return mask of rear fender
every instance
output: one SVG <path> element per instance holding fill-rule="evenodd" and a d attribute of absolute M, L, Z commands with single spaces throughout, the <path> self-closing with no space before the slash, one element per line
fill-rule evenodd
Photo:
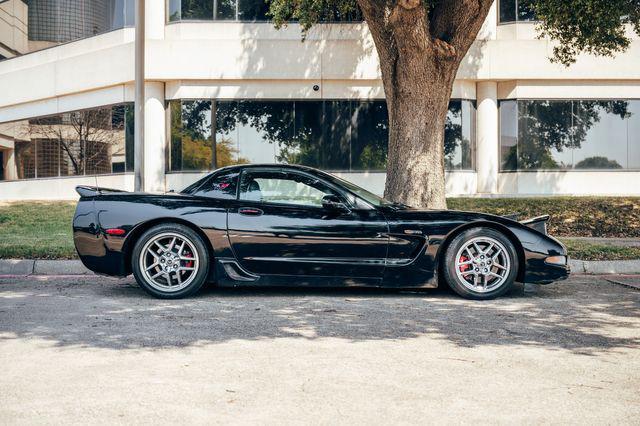
<path fill-rule="evenodd" d="M 205 233 L 202 229 L 193 223 L 176 217 L 161 217 L 146 221 L 135 226 L 127 235 L 122 246 L 123 259 L 127 273 L 131 273 L 131 257 L 136 243 L 141 236 L 148 230 L 157 225 L 162 224 L 177 223 L 189 227 L 200 236 L 208 250 L 212 260 L 221 253 L 221 246 L 228 245 L 228 240 L 226 236 L 226 231 L 214 230 L 209 230 Z M 215 268 L 210 268 L 210 273 L 214 273 Z M 218 248 L 217 252 L 214 247 Z"/>

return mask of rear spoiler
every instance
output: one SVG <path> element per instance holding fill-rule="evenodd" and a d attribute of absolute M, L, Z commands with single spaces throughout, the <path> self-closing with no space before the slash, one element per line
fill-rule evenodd
<path fill-rule="evenodd" d="M 92 197 L 100 195 L 104 193 L 117 193 L 128 192 L 126 191 L 117 189 L 97 187 L 98 186 L 89 186 L 81 185 L 76 187 L 76 192 L 82 197 Z"/>
<path fill-rule="evenodd" d="M 520 221 L 519 220 L 520 213 L 512 213 L 514 214 L 503 215 L 502 217 L 516 221 L 522 224 L 546 235 L 547 235 L 547 223 L 550 217 L 549 215 L 544 215 Z"/>
<path fill-rule="evenodd" d="M 547 235 L 547 223 L 550 217 L 549 215 L 543 215 L 537 217 L 521 221 L 519 222 L 522 224 L 546 235 Z"/>

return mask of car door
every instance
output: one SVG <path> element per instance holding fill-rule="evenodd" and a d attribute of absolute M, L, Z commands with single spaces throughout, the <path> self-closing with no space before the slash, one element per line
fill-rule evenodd
<path fill-rule="evenodd" d="M 356 208 L 348 202 L 348 197 L 335 186 L 304 172 L 264 168 L 247 168 L 241 174 L 238 198 L 235 206 L 228 211 L 228 233 L 233 252 L 241 266 L 248 271 L 260 275 L 302 276 L 309 277 L 328 277 L 380 279 L 384 271 L 388 240 L 388 227 L 384 216 L 373 208 Z M 344 210 L 327 209 L 322 206 L 322 198 L 327 195 L 335 196 L 350 208 Z"/>

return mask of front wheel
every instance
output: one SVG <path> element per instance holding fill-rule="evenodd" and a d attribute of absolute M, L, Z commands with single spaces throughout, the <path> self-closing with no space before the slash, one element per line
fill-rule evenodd
<path fill-rule="evenodd" d="M 450 287 L 458 294 L 466 298 L 479 299 L 490 299 L 500 296 L 507 292 L 514 282 L 518 271 L 518 259 L 515 247 L 505 235 L 491 228 L 472 228 L 462 232 L 452 240 L 445 253 L 443 269 L 445 279 Z"/>
<path fill-rule="evenodd" d="M 178 224 L 166 224 L 153 227 L 144 233 L 139 239 L 134 247 L 132 259 L 132 270 L 138 284 L 148 293 L 158 298 L 175 299 L 189 296 L 199 290 L 207 279 L 209 260 L 208 250 L 197 233 L 188 227 Z"/>

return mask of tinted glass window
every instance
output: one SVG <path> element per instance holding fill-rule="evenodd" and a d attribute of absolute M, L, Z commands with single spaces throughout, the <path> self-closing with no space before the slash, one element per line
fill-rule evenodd
<path fill-rule="evenodd" d="M 639 168 L 638 155 L 638 101 L 616 100 L 522 100 L 518 101 L 501 101 L 500 106 L 500 124 L 501 170 L 592 169 L 635 169 Z"/>
<path fill-rule="evenodd" d="M 133 109 L 131 104 L 100 107 L 7 123 L 0 123 L 0 133 L 3 139 L 12 141 L 13 155 L 9 159 L 4 171 L 6 179 L 20 179 L 117 173 L 133 167 Z"/>
<path fill-rule="evenodd" d="M 320 165 L 321 168 L 337 170 L 349 170 L 351 158 L 350 140 L 351 136 L 351 102 L 347 101 L 329 101 L 324 103 L 325 110 L 323 116 L 324 123 L 322 123 L 323 134 L 320 143 L 322 148 L 321 152 Z"/>
<path fill-rule="evenodd" d="M 385 101 L 353 101 L 345 100 L 323 101 L 258 101 L 250 100 L 228 101 L 206 100 L 186 101 L 170 101 L 171 121 L 171 144 L 169 164 L 172 170 L 202 170 L 236 164 L 255 163 L 277 163 L 300 164 L 330 170 L 353 171 L 357 170 L 382 171 L 386 166 L 388 137 L 388 115 Z M 445 132 L 447 157 L 446 168 L 452 170 L 470 170 L 474 168 L 475 142 L 475 104 L 466 100 L 452 100 Z"/>
<path fill-rule="evenodd" d="M 257 21 L 269 21 L 269 1 L 265 0 L 166 0 L 168 21 L 189 20 L 220 20 Z M 318 10 L 318 21 L 323 22 L 357 22 L 362 21 L 362 15 L 358 7 L 351 4 L 345 4 L 340 7 L 336 7 L 329 5 Z M 294 22 L 296 19 L 292 17 L 290 21 Z"/>
<path fill-rule="evenodd" d="M 315 165 L 319 167 L 321 160 L 323 126 L 325 122 L 323 119 L 323 109 L 322 102 L 304 101 L 296 101 L 294 104 L 294 135 L 290 144 L 286 144 L 281 151 L 281 161 L 293 164 Z"/>
<path fill-rule="evenodd" d="M 501 101 L 499 109 L 500 115 L 500 144 L 501 166 L 501 170 L 517 170 L 517 124 L 518 110 L 517 101 Z"/>
<path fill-rule="evenodd" d="M 629 106 L 628 111 L 629 115 L 628 120 L 628 167 L 631 169 L 640 169 L 640 100 L 636 100 L 632 101 L 629 101 Z"/>
<path fill-rule="evenodd" d="M 473 169 L 474 148 L 472 142 L 474 138 L 475 130 L 475 109 L 472 103 L 469 101 L 452 100 L 450 103 L 445 125 L 444 139 L 445 168 L 448 170 L 466 170 Z"/>
<path fill-rule="evenodd" d="M 516 0 L 499 0 L 499 14 L 500 22 L 511 22 L 516 20 Z"/>
<path fill-rule="evenodd" d="M 350 170 L 384 170 L 386 166 L 388 138 L 388 115 L 385 101 L 364 101 L 362 102 L 353 102 L 353 107 L 351 113 L 351 159 Z"/>
<path fill-rule="evenodd" d="M 270 19 L 267 15 L 269 8 L 269 3 L 263 0 L 240 0 L 238 8 L 238 19 L 244 21 L 266 21 Z"/>
<path fill-rule="evenodd" d="M 576 112 L 574 116 L 574 151 L 573 156 L 575 169 L 614 169 L 627 168 L 627 119 L 629 115 L 629 103 L 625 101 L 575 101 Z"/>
<path fill-rule="evenodd" d="M 212 20 L 214 15 L 213 12 L 213 1 L 209 0 L 205 1 L 199 0 L 181 0 L 181 19 L 186 20 Z"/>
<path fill-rule="evenodd" d="M 572 157 L 572 103 L 565 101 L 518 101 L 518 148 L 517 167 L 522 170 L 535 169 L 547 169 L 570 168 L 573 162 Z"/>
<path fill-rule="evenodd" d="M 239 198 L 243 200 L 270 203 L 287 204 L 320 207 L 322 206 L 322 199 L 326 194 L 338 195 L 338 193 L 317 179 L 296 173 L 270 172 L 257 172 L 251 171 L 243 173 Z"/>
<path fill-rule="evenodd" d="M 207 170 L 212 167 L 213 149 L 213 142 L 211 136 L 211 101 L 206 100 L 176 102 L 171 105 L 171 138 L 172 144 L 170 152 L 170 163 L 173 170 Z"/>
<path fill-rule="evenodd" d="M 518 8 L 517 13 L 518 11 L 517 21 L 532 21 L 536 19 L 534 12 L 534 0 L 518 0 Z"/>
<path fill-rule="evenodd" d="M 0 59 L 8 59 L 46 48 L 100 34 L 135 24 L 133 10 L 134 0 L 83 0 L 16 0 L 10 1 L 0 0 L 0 35 L 2 47 L 2 54 Z"/>
<path fill-rule="evenodd" d="M 231 172 L 215 176 L 208 181 L 201 187 L 197 190 L 196 194 L 213 198 L 226 199 L 235 199 L 236 195 L 238 176 L 238 172 Z"/>
<path fill-rule="evenodd" d="M 534 11 L 534 0 L 499 0 L 499 21 L 502 23 L 521 21 L 530 21 L 537 20 Z"/>
<path fill-rule="evenodd" d="M 216 20 L 236 20 L 236 0 L 215 0 L 215 11 L 214 15 Z"/>
<path fill-rule="evenodd" d="M 167 0 L 167 11 L 168 21 L 179 21 L 181 18 L 181 0 Z"/>

